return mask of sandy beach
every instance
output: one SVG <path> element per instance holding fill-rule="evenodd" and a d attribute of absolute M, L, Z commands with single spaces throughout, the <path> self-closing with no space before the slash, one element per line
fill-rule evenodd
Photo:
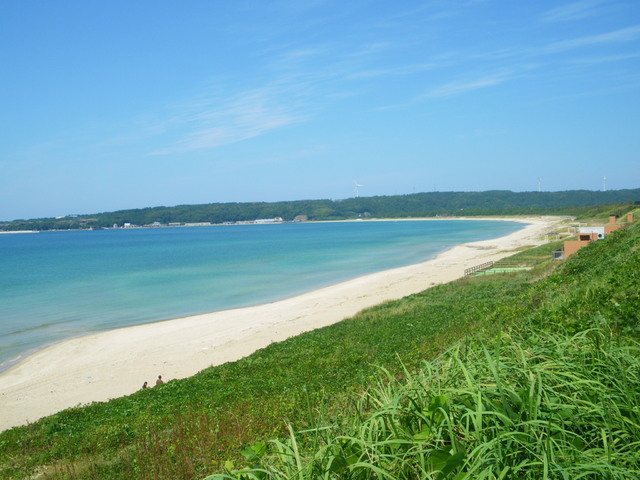
<path fill-rule="evenodd" d="M 146 380 L 152 385 L 159 374 L 167 381 L 190 376 L 210 366 L 237 360 L 271 343 L 281 341 L 304 332 L 335 323 L 352 316 L 364 308 L 419 292 L 437 284 L 446 283 L 464 276 L 464 269 L 489 261 L 495 261 L 510 255 L 520 247 L 545 243 L 545 233 L 558 229 L 557 224 L 566 219 L 557 217 L 504 218 L 528 224 L 523 229 L 505 237 L 460 245 L 440 254 L 434 259 L 423 263 L 376 273 L 276 302 L 257 306 L 212 313 L 120 329 L 69 340 L 42 350 L 0 375 L 0 430 L 23 425 L 66 408 L 127 395 L 139 389 Z"/>

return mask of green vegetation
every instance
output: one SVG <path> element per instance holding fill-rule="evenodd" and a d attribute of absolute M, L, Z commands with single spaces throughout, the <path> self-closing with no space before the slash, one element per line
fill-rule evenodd
<path fill-rule="evenodd" d="M 636 479 L 640 473 L 640 413 L 637 406 L 640 399 L 640 348 L 621 345 L 605 325 L 569 336 L 528 329 L 524 336 L 514 330 L 496 338 L 471 341 L 450 350 L 435 360 L 425 362 L 419 371 L 399 380 L 388 374 L 361 397 L 347 425 L 336 425 L 327 419 L 316 428 L 291 433 L 288 439 L 254 444 L 242 452 L 252 466 L 240 469 L 227 462 L 227 473 L 209 476 L 207 480 L 258 478 L 262 479 L 325 478 L 358 479 L 382 478 L 393 479 L 487 479 L 512 478 L 537 480 L 543 478 Z"/>
<path fill-rule="evenodd" d="M 640 221 L 585 248 L 559 266 L 549 259 L 553 244 L 519 253 L 512 258 L 537 263 L 533 270 L 461 280 L 371 308 L 343 322 L 272 345 L 240 361 L 208 369 L 195 376 L 104 403 L 70 409 L 27 426 L 0 433 L 0 477 L 56 479 L 201 479 L 213 474 L 233 478 L 456 478 L 590 478 L 639 478 L 640 466 L 636 452 L 640 446 L 640 363 L 637 342 L 640 332 Z"/>
<path fill-rule="evenodd" d="M 621 213 L 626 213 L 633 202 L 640 201 L 640 189 L 607 191 L 525 192 L 495 191 L 479 192 L 436 192 L 405 195 L 351 198 L 342 200 L 307 200 L 284 202 L 223 203 L 146 208 L 68 217 L 22 220 L 0 223 L 0 230 L 32 230 L 110 228 L 115 224 L 121 226 L 125 223 L 141 225 L 180 223 L 211 223 L 240 222 L 279 217 L 286 221 L 293 221 L 299 214 L 311 220 L 336 220 L 368 217 L 381 218 L 427 217 L 438 216 L 520 215 L 533 214 L 587 216 L 599 211 L 602 205 L 627 204 L 621 207 Z"/>

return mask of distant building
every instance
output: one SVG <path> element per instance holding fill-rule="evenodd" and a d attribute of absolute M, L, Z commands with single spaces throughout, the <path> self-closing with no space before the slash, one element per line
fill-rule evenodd
<path fill-rule="evenodd" d="M 595 234 L 597 235 L 597 239 L 603 239 L 605 236 L 605 227 L 603 226 L 599 226 L 597 227 L 581 227 L 580 226 L 578 234 Z"/>
<path fill-rule="evenodd" d="M 605 235 L 606 235 L 622 228 L 623 228 L 623 225 L 617 224 L 617 220 L 615 215 L 610 215 L 609 218 L 609 224 L 604 227 L 605 231 Z M 631 219 L 631 220 L 630 224 L 633 220 L 633 214 L 631 213 L 627 215 L 627 220 Z"/>
<path fill-rule="evenodd" d="M 282 217 L 273 217 L 275 218 L 263 219 L 257 219 L 253 222 L 257 224 L 274 223 L 279 223 L 283 222 L 283 221 Z"/>
<path fill-rule="evenodd" d="M 592 227 L 580 226 L 579 229 L 578 238 L 573 240 L 566 240 L 564 243 L 564 252 L 563 257 L 566 259 L 583 247 L 593 242 L 604 238 L 609 234 L 624 227 L 624 224 L 617 224 L 617 219 L 615 215 L 610 215 L 608 224 L 604 226 L 596 226 Z M 628 224 L 633 222 L 633 213 L 628 213 L 626 219 Z"/>
<path fill-rule="evenodd" d="M 564 243 L 564 259 L 568 258 L 582 248 L 587 245 L 593 242 L 598 240 L 598 233 L 580 233 L 577 240 L 566 240 Z"/>
<path fill-rule="evenodd" d="M 559 239 L 559 233 L 554 231 L 550 232 L 546 232 L 545 237 L 546 241 L 557 240 Z"/>

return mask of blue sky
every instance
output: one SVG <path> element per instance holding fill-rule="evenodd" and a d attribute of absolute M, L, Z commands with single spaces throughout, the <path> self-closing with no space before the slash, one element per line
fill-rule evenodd
<path fill-rule="evenodd" d="M 306 0 L 252 1 L 168 1 L 3 0 L 0 9 L 0 220 L 90 213 L 151 206 L 221 202 L 268 201 L 353 197 L 355 180 L 361 196 L 405 194 L 428 191 L 619 189 L 640 187 L 640 5 L 637 0 L 518 1 L 510 0 L 440 0 L 419 2 Z"/>

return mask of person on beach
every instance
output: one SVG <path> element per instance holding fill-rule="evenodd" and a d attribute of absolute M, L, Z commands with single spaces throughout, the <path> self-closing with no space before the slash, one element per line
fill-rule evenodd
<path fill-rule="evenodd" d="M 142 386 L 142 389 L 144 389 L 148 388 L 148 383 L 149 382 L 145 381 Z"/>
<path fill-rule="evenodd" d="M 159 375 L 157 380 L 156 381 L 156 386 L 162 385 L 165 382 L 162 379 L 161 375 Z"/>

